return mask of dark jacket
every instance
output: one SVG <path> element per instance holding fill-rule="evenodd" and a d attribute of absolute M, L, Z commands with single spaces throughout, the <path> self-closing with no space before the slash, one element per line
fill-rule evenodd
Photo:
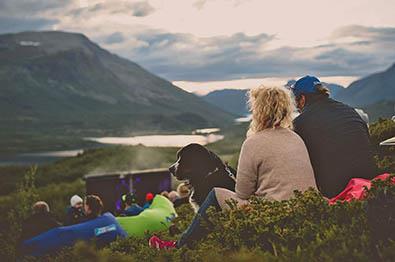
<path fill-rule="evenodd" d="M 353 108 L 341 103 L 326 97 L 321 97 L 316 99 L 305 107 L 301 114 L 294 120 L 295 132 L 301 136 L 305 143 L 308 150 L 314 171 L 317 185 L 321 192 L 328 197 L 333 197 L 342 191 L 345 187 L 350 179 L 356 177 L 368 179 L 375 177 L 377 172 L 373 158 L 372 149 L 367 125 Z"/>
<path fill-rule="evenodd" d="M 47 231 L 53 228 L 57 227 L 62 226 L 54 217 L 51 213 L 47 212 L 43 213 L 40 213 L 31 215 L 31 216 L 24 221 L 22 225 L 21 242 L 27 240 Z"/>
<path fill-rule="evenodd" d="M 123 215 L 128 216 L 135 216 L 140 214 L 144 209 L 140 206 L 137 204 L 132 204 L 130 207 L 124 210 Z"/>
<path fill-rule="evenodd" d="M 71 225 L 78 224 L 84 222 L 86 218 L 84 212 L 82 208 L 69 207 L 67 210 L 66 220 L 65 221 L 65 225 Z"/>

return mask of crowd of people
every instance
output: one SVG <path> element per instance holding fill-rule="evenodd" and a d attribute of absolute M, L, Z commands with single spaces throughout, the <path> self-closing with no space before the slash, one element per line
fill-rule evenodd
<path fill-rule="evenodd" d="M 67 210 L 66 218 L 64 224 L 60 223 L 51 212 L 48 204 L 43 201 L 36 202 L 32 207 L 32 215 L 25 220 L 22 225 L 21 242 L 25 241 L 51 229 L 57 227 L 64 225 L 72 225 L 88 221 L 96 218 L 101 215 L 103 208 L 102 200 L 97 195 L 87 195 L 84 200 L 76 194 L 70 200 L 70 206 Z"/>
<path fill-rule="evenodd" d="M 249 104 L 252 116 L 252 120 L 245 140 L 241 149 L 238 163 L 235 192 L 222 188 L 214 188 L 207 196 L 190 225 L 178 240 L 169 241 L 161 239 L 155 235 L 150 238 L 149 245 L 154 248 L 163 249 L 180 248 L 204 237 L 207 232 L 202 226 L 202 220 L 206 220 L 207 224 L 211 224 L 205 211 L 212 206 L 219 210 L 228 208 L 226 201 L 233 198 L 239 205 L 247 204 L 250 197 L 255 196 L 265 198 L 269 200 L 286 200 L 293 196 L 295 190 L 304 191 L 309 188 L 317 188 L 325 198 L 330 198 L 340 193 L 352 178 L 357 178 L 373 179 L 377 174 L 370 143 L 368 127 L 356 110 L 344 104 L 330 98 L 330 91 L 315 76 L 306 76 L 299 79 L 291 88 L 279 87 L 260 87 L 249 92 Z M 297 118 L 293 117 L 295 110 L 299 111 Z"/>
<path fill-rule="evenodd" d="M 99 196 L 93 195 L 87 195 L 84 200 L 79 195 L 75 195 L 70 198 L 70 205 L 66 210 L 66 214 L 64 223 L 57 221 L 54 215 L 51 213 L 49 205 L 43 201 L 36 202 L 32 207 L 32 214 L 23 222 L 22 227 L 21 242 L 25 241 L 51 229 L 56 227 L 73 225 L 89 221 L 96 218 L 102 214 L 103 204 Z M 151 205 L 154 198 L 154 193 L 146 193 L 144 205 L 140 206 L 134 193 L 129 193 L 122 195 L 122 208 L 118 215 L 121 216 L 137 216 Z M 177 191 L 173 191 L 169 192 L 165 191 L 160 194 L 164 196 L 170 200 L 174 205 L 176 207 L 188 202 L 188 197 L 191 189 L 184 183 L 180 183 L 177 188 Z"/>

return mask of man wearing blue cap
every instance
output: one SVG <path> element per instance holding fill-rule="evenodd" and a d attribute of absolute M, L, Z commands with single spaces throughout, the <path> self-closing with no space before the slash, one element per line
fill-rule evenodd
<path fill-rule="evenodd" d="M 295 132 L 301 136 L 305 143 L 308 150 L 314 171 L 317 185 L 323 195 L 330 198 L 341 192 L 345 187 L 350 179 L 357 177 L 370 179 L 376 176 L 376 168 L 373 157 L 368 128 L 366 124 L 354 109 L 344 104 L 329 98 L 329 90 L 325 88 L 318 78 L 311 76 L 305 76 L 297 81 L 291 88 L 294 94 L 297 106 L 301 113 L 294 121 Z"/>

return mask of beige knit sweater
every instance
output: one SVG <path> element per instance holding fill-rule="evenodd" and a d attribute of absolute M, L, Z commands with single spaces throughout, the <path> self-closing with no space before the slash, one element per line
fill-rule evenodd
<path fill-rule="evenodd" d="M 217 198 L 221 207 L 225 207 L 225 200 L 232 198 L 236 200 L 241 204 L 245 203 L 252 195 L 263 196 L 268 199 L 275 200 L 283 200 L 288 199 L 293 196 L 293 190 L 305 191 L 310 187 L 316 188 L 313 170 L 310 161 L 307 149 L 302 139 L 290 129 L 280 128 L 268 129 L 249 136 L 244 142 L 241 149 L 237 173 L 236 186 L 236 193 L 220 188 L 215 189 Z"/>

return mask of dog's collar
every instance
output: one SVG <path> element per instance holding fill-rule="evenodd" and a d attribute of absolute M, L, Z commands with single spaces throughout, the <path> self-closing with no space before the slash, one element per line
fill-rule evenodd
<path fill-rule="evenodd" d="M 227 165 L 225 165 L 225 170 L 230 178 L 234 180 L 235 182 L 236 180 L 235 175 L 233 174 Z"/>
<path fill-rule="evenodd" d="M 217 166 L 213 171 L 209 172 L 206 176 L 207 177 L 219 171 L 219 169 Z"/>
<path fill-rule="evenodd" d="M 209 172 L 204 178 L 204 179 L 219 171 L 219 169 L 217 166 L 213 171 Z M 201 183 L 197 181 L 195 182 L 192 183 L 195 184 Z M 191 183 L 190 182 L 190 180 L 186 180 L 188 181 L 188 183 L 193 184 Z"/>
<path fill-rule="evenodd" d="M 228 166 L 225 165 L 225 170 L 227 174 L 231 179 L 236 180 L 233 174 L 228 167 Z M 219 171 L 219 169 L 217 166 L 213 171 L 209 172 L 205 177 L 206 178 Z M 188 184 L 190 184 L 190 180 L 186 180 L 188 181 Z"/>

